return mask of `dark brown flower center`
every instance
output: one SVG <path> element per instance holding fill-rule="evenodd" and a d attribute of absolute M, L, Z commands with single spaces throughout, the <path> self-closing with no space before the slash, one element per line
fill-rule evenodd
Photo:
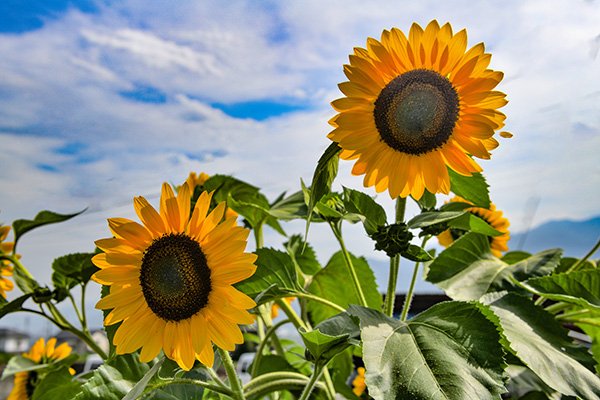
<path fill-rule="evenodd" d="M 198 242 L 186 235 L 180 234 L 166 234 L 154 241 L 145 252 L 142 261 L 140 280 L 143 294 L 150 309 L 159 317 L 167 321 L 180 321 L 191 317 L 207 305 L 209 293 L 211 292 L 211 273 L 204 254 Z"/>
<path fill-rule="evenodd" d="M 459 107 L 459 99 L 456 91 L 449 80 L 435 71 L 423 69 L 416 69 L 404 73 L 395 78 L 386 85 L 380 93 L 375 103 L 374 118 L 376 126 L 381 138 L 387 145 L 396 150 L 404 153 L 416 155 L 426 153 L 442 146 L 451 135 L 458 117 Z"/>

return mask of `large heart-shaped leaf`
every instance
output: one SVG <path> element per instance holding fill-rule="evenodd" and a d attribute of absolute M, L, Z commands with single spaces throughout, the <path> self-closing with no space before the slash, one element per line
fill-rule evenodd
<path fill-rule="evenodd" d="M 529 286 L 537 290 L 537 294 L 556 301 L 562 301 L 579 305 L 600 311 L 600 269 L 588 269 L 569 273 L 557 274 L 539 278 L 530 279 L 525 283 Z"/>
<path fill-rule="evenodd" d="M 548 250 L 529 257 L 511 265 L 497 258 L 491 254 L 488 237 L 474 233 L 468 233 L 460 238 L 438 256 L 429 266 L 426 280 L 443 288 L 451 298 L 458 300 L 476 300 L 488 292 L 509 289 L 507 290 L 523 291 L 514 284 L 514 280 L 523 281 L 532 277 L 548 275 L 559 265 L 561 250 Z"/>
<path fill-rule="evenodd" d="M 451 191 L 457 195 L 471 202 L 475 205 L 487 209 L 490 205 L 490 201 L 488 188 L 489 186 L 481 173 L 475 173 L 471 176 L 464 176 L 457 173 L 450 169 L 448 169 L 451 186 Z"/>
<path fill-rule="evenodd" d="M 254 275 L 236 285 L 237 288 L 256 300 L 260 304 L 282 297 L 289 297 L 298 292 L 304 291 L 299 285 L 295 265 L 289 254 L 270 248 L 263 248 L 256 251 L 258 258 L 256 262 L 257 269 Z"/>
<path fill-rule="evenodd" d="M 308 291 L 320 297 L 324 298 L 345 308 L 352 304 L 360 304 L 358 296 L 352 283 L 350 274 L 344 259 L 342 252 L 337 252 L 332 257 L 324 268 L 314 275 L 312 282 L 308 289 Z M 356 272 L 368 306 L 377 309 L 381 309 L 382 301 L 373 272 L 364 258 L 358 258 L 350 255 L 351 260 Z M 328 306 L 315 302 L 308 302 L 308 308 L 313 322 L 318 323 L 338 313 L 338 311 Z"/>
<path fill-rule="evenodd" d="M 351 306 L 348 313 L 360 319 L 361 334 L 366 372 L 365 376 L 370 395 L 377 399 L 446 400 L 470 399 L 474 400 L 497 399 L 505 390 L 503 383 L 504 353 L 499 341 L 500 337 L 495 325 L 484 316 L 475 304 L 459 302 L 444 302 L 436 305 L 407 322 L 392 319 L 378 311 L 356 306 Z"/>
<path fill-rule="evenodd" d="M 600 397 L 600 378 L 579 362 L 580 361 L 593 366 L 593 361 L 585 349 L 574 345 L 569 338 L 566 330 L 555 320 L 553 316 L 527 298 L 514 293 L 504 293 L 491 293 L 482 299 L 496 317 L 509 350 L 514 354 L 549 386 L 563 394 L 580 397 L 584 399 L 594 399 Z"/>

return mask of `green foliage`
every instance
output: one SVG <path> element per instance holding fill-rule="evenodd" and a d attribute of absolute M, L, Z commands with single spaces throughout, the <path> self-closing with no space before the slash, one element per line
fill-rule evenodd
<path fill-rule="evenodd" d="M 440 254 L 429 266 L 426 279 L 445 290 L 448 295 L 457 300 L 477 300 L 486 293 L 505 289 L 523 291 L 516 286 L 514 281 L 524 281 L 531 278 L 550 274 L 558 265 L 560 258 L 561 250 L 549 250 L 524 259 L 512 265 L 508 264 L 492 255 L 487 237 L 476 233 L 468 233 L 460 238 Z"/>
<path fill-rule="evenodd" d="M 312 282 L 308 289 L 309 292 L 326 299 L 345 308 L 352 304 L 360 304 L 359 300 L 351 281 L 350 275 L 342 253 L 337 251 L 332 257 L 324 268 L 313 276 Z M 362 290 L 369 306 L 376 309 L 381 309 L 382 301 L 375 279 L 373 272 L 364 258 L 359 258 L 349 255 L 356 270 Z M 338 313 L 335 309 L 317 302 L 308 302 L 308 309 L 311 319 L 315 323 L 320 322 Z"/>
<path fill-rule="evenodd" d="M 308 212 L 306 226 L 306 232 L 307 234 L 310 225 L 314 208 L 324 195 L 330 192 L 333 181 L 337 175 L 339 162 L 339 154 L 342 150 L 337 143 L 332 142 L 325 151 L 318 161 L 313 176 L 309 194 L 308 205 Z"/>
<path fill-rule="evenodd" d="M 321 270 L 321 266 L 317 259 L 315 252 L 309 244 L 305 243 L 300 235 L 292 235 L 288 241 L 283 244 L 293 261 L 301 272 L 307 275 L 314 275 Z"/>
<path fill-rule="evenodd" d="M 499 343 L 499 335 L 494 324 L 487 319 L 473 303 L 445 302 L 434 306 L 407 322 L 398 321 L 370 308 L 351 306 L 348 313 L 360 319 L 360 327 L 366 371 L 365 376 L 370 395 L 378 399 L 445 399 L 496 399 L 505 391 L 503 383 L 503 350 Z"/>
<path fill-rule="evenodd" d="M 236 285 L 237 288 L 251 297 L 259 304 L 279 298 L 284 297 L 290 297 L 295 293 L 304 291 L 299 284 L 295 265 L 289 254 L 270 248 L 263 248 L 256 251 L 258 258 L 256 262 L 257 269 L 254 275 L 248 279 Z"/>
<path fill-rule="evenodd" d="M 72 354 L 63 359 L 47 363 L 37 363 L 26 357 L 19 355 L 12 357 L 9 361 L 2 373 L 2 380 L 17 373 L 22 372 L 36 371 L 37 373 L 53 371 L 72 364 L 78 359 L 78 355 Z"/>
<path fill-rule="evenodd" d="M 481 173 L 475 173 L 471 176 L 464 176 L 457 173 L 450 169 L 448 169 L 451 185 L 450 190 L 457 195 L 471 202 L 478 207 L 489 208 L 490 204 L 489 192 L 488 190 L 489 186 Z"/>
<path fill-rule="evenodd" d="M 370 235 L 377 231 L 377 228 L 386 224 L 387 218 L 385 211 L 380 205 L 376 203 L 374 199 L 362 192 L 347 188 L 344 187 L 343 191 L 344 205 L 347 211 L 358 216 L 363 223 L 366 233 Z"/>
<path fill-rule="evenodd" d="M 586 399 L 598 398 L 600 394 L 600 378 L 582 364 L 591 365 L 592 361 L 591 356 L 582 348 L 575 346 L 569 338 L 565 329 L 555 320 L 553 316 L 527 298 L 513 293 L 497 293 L 488 295 L 482 300 L 496 317 L 499 322 L 498 326 L 508 345 L 507 349 L 515 355 L 541 379 L 547 385 L 561 393 Z"/>
<path fill-rule="evenodd" d="M 587 269 L 575 272 L 556 274 L 539 278 L 530 279 L 526 282 L 527 286 L 535 289 L 536 294 L 541 295 L 548 299 L 570 303 L 593 309 L 600 312 L 600 270 L 596 269 Z"/>
<path fill-rule="evenodd" d="M 39 212 L 33 220 L 20 219 L 13 221 L 14 241 L 16 247 L 18 241 L 22 235 L 36 228 L 46 225 L 66 221 L 84 212 L 86 209 L 72 214 L 61 214 L 46 210 Z"/>
<path fill-rule="evenodd" d="M 52 277 L 52 281 L 56 291 L 55 296 L 55 300 L 60 301 L 64 300 L 67 296 L 68 292 L 75 286 L 81 284 L 85 284 L 89 281 L 91 276 L 99 269 L 92 263 L 91 258 L 96 254 L 92 253 L 75 253 L 59 257 L 55 259 L 52 265 L 53 272 Z"/>
<path fill-rule="evenodd" d="M 5 315 L 23 310 L 23 305 L 29 298 L 33 296 L 33 293 L 28 293 L 17 298 L 9 302 L 0 303 L 0 318 L 4 317 Z"/>
<path fill-rule="evenodd" d="M 74 400 L 94 400 L 98 399 L 109 400 L 121 400 L 146 374 L 151 368 L 146 364 L 140 363 L 136 354 L 132 355 L 128 355 L 118 356 L 96 369 L 90 379 L 82 385 L 81 390 L 74 398 Z"/>
<path fill-rule="evenodd" d="M 30 400 L 41 400 L 72 399 L 78 393 L 83 383 L 73 378 L 69 371 L 68 367 L 63 366 L 59 369 L 49 373 L 37 384 Z"/>

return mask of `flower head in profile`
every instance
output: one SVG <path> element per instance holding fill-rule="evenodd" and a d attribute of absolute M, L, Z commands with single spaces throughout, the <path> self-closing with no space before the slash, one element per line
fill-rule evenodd
<path fill-rule="evenodd" d="M 43 338 L 37 340 L 28 353 L 24 353 L 23 357 L 27 358 L 38 364 L 46 364 L 63 359 L 70 355 L 72 350 L 70 346 L 66 343 L 56 346 L 56 338 L 50 338 L 46 344 Z M 15 375 L 13 389 L 6 400 L 26 400 L 31 399 L 37 382 L 38 375 L 36 371 L 17 372 Z M 73 374 L 74 370 L 69 370 Z"/>
<path fill-rule="evenodd" d="M 6 292 L 13 290 L 14 286 L 13 282 L 7 278 L 13 275 L 13 267 L 8 260 L 0 260 L 0 296 L 6 299 Z M 9 226 L 0 226 L 0 255 L 5 254 L 11 254 L 14 248 L 14 243 L 5 241 L 7 237 L 10 230 Z"/>
<path fill-rule="evenodd" d="M 245 252 L 249 230 L 236 225 L 236 217 L 224 218 L 225 204 L 221 203 L 209 212 L 212 194 L 202 191 L 192 211 L 189 186 L 182 185 L 176 196 L 171 186 L 165 183 L 162 187 L 159 212 L 142 197 L 134 198 L 135 211 L 143 224 L 122 218 L 112 218 L 108 220 L 111 231 L 115 237 L 96 241 L 97 246 L 105 252 L 94 257 L 92 262 L 101 269 L 91 279 L 110 287 L 110 292 L 96 304 L 97 309 L 110 310 L 104 321 L 107 326 L 121 322 L 113 339 L 117 354 L 132 353 L 141 348 L 140 359 L 144 363 L 152 360 L 162 349 L 167 357 L 177 362 L 182 369 L 190 370 L 196 359 L 208 366 L 212 366 L 214 360 L 213 343 L 224 350 L 232 350 L 244 340 L 238 324 L 251 324 L 255 318 L 246 310 L 255 306 L 254 301 L 231 285 L 250 277 L 255 271 L 256 255 Z"/>
<path fill-rule="evenodd" d="M 492 203 L 488 209 L 480 207 L 470 207 L 465 210 L 487 222 L 493 228 L 503 234 L 489 238 L 491 251 L 496 257 L 501 257 L 503 252 L 508 251 L 508 242 L 510 238 L 509 225 L 509 221 L 503 216 L 503 212 L 496 209 L 496 206 Z M 464 231 L 448 229 L 437 236 L 440 245 L 447 247 L 451 245 L 454 241 L 464 234 Z M 454 196 L 449 202 L 460 202 L 470 204 L 472 203 L 458 196 Z"/>
<path fill-rule="evenodd" d="M 450 193 L 449 168 L 462 175 L 469 176 L 482 170 L 472 158 L 490 159 L 490 151 L 499 145 L 493 135 L 504 126 L 505 115 L 497 110 L 506 104 L 505 94 L 494 90 L 503 77 L 503 73 L 488 69 L 491 57 L 480 43 L 467 50 L 467 35 L 465 29 L 454 34 L 449 23 L 440 27 L 436 21 L 431 21 L 424 30 L 417 24 L 413 24 L 407 38 L 401 30 L 395 28 L 383 31 L 380 41 L 369 37 L 366 48 L 355 48 L 344 68 L 348 81 L 338 85 L 345 96 L 331 103 L 338 114 L 329 121 L 334 128 L 328 137 L 342 148 L 340 158 L 355 161 L 352 171 L 354 175 L 364 175 L 364 186 L 374 186 L 377 192 L 388 191 L 392 198 L 412 196 L 419 200 L 425 189 L 432 193 Z"/>

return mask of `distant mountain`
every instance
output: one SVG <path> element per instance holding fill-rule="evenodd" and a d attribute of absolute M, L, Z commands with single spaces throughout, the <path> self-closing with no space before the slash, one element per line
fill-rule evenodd
<path fill-rule="evenodd" d="M 523 250 L 532 253 L 552 248 L 562 248 L 564 251 L 564 255 L 574 257 L 583 257 L 595 244 L 600 238 L 600 216 L 581 221 L 561 220 L 548 222 L 530 230 L 529 232 L 512 234 L 509 243 L 510 250 Z M 593 256 L 593 258 L 600 258 L 600 251 Z"/>

